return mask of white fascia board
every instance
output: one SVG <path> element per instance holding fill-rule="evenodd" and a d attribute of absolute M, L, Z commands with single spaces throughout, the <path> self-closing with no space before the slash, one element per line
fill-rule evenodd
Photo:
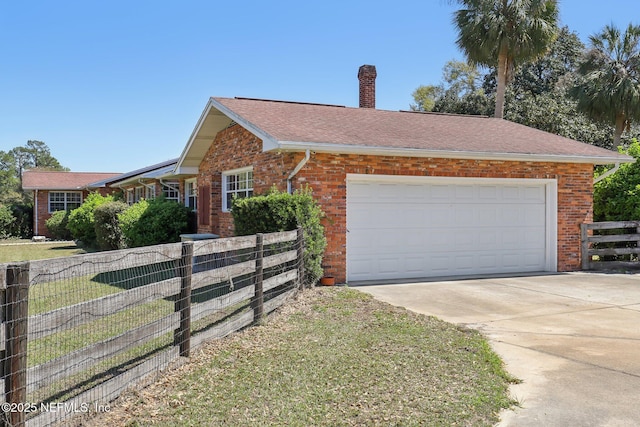
<path fill-rule="evenodd" d="M 176 171 L 180 169 L 185 160 L 188 153 L 193 145 L 197 135 L 205 120 L 208 115 L 211 108 L 212 108 L 211 99 L 210 99 L 203 111 L 197 123 L 188 140 L 186 145 L 183 150 L 177 162 L 174 170 Z"/>
<path fill-rule="evenodd" d="M 176 167 L 173 172 L 173 175 L 197 175 L 199 172 L 198 167 L 193 167 L 179 166 L 181 167 Z"/>
<path fill-rule="evenodd" d="M 552 155 L 484 152 L 455 151 L 447 150 L 430 150 L 407 148 L 380 147 L 364 146 L 342 145 L 327 143 L 311 143 L 288 141 L 280 141 L 277 148 L 284 151 L 300 151 L 311 150 L 312 152 L 346 154 L 410 157 L 443 158 L 478 160 L 486 160 L 532 162 L 577 163 L 600 165 L 619 163 L 633 163 L 635 159 L 629 156 L 613 156 L 609 157 Z"/>

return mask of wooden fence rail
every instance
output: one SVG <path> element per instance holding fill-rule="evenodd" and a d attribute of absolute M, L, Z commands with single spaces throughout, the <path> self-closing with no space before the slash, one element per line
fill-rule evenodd
<path fill-rule="evenodd" d="M 581 257 L 583 270 L 599 270 L 640 268 L 640 221 L 617 221 L 613 222 L 598 222 L 581 224 Z M 621 256 L 629 259 L 620 260 Z"/>
<path fill-rule="evenodd" d="M 124 390 L 182 356 L 189 356 L 192 349 L 208 340 L 221 337 L 257 322 L 280 305 L 302 285 L 302 231 L 295 230 L 288 232 L 172 244 L 75 256 L 71 257 L 0 266 L 0 295 L 2 303 L 0 337 L 0 366 L 5 388 L 0 395 L 3 411 L 0 426 L 45 426 L 59 422 L 76 413 L 75 409 L 107 404 Z M 101 274 L 121 274 L 152 265 L 169 266 L 168 277 L 154 277 L 154 281 L 105 295 L 29 315 L 30 290 L 32 286 L 48 286 L 55 293 L 55 286 L 62 281 L 92 276 L 92 281 Z M 45 360 L 29 363 L 30 357 L 38 356 L 34 345 L 54 345 L 53 337 L 78 333 L 98 321 L 109 322 L 109 316 L 120 315 L 156 303 L 166 307 L 170 301 L 174 311 L 132 326 L 126 330 Z M 126 357 L 132 350 L 151 343 L 173 333 L 172 344 L 153 351 L 149 357 L 124 363 L 128 367 L 77 393 L 58 394 L 51 398 L 44 397 L 35 403 L 27 401 L 52 383 L 73 380 L 87 369 L 116 357 Z M 194 303 L 197 292 L 211 292 L 217 285 L 226 286 L 223 295 L 210 294 Z M 56 410 L 46 410 L 54 401 Z"/>

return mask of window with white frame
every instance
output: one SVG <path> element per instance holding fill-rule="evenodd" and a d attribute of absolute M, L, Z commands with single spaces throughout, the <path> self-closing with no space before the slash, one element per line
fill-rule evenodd
<path fill-rule="evenodd" d="M 253 195 L 253 172 L 252 167 L 230 171 L 223 173 L 223 211 L 230 211 L 232 204 L 233 197 L 245 198 Z"/>
<path fill-rule="evenodd" d="M 49 214 L 50 213 L 67 210 L 68 211 L 78 208 L 82 203 L 82 192 L 49 192 L 48 207 Z"/>
<path fill-rule="evenodd" d="M 145 198 L 146 200 L 150 200 L 155 199 L 156 195 L 156 193 L 155 184 L 145 185 Z"/>
<path fill-rule="evenodd" d="M 127 204 L 131 205 L 135 203 L 135 200 L 134 189 L 127 189 L 126 192 L 126 196 Z"/>
<path fill-rule="evenodd" d="M 162 182 L 163 190 L 163 196 L 168 200 L 179 202 L 180 200 L 179 182 L 175 181 L 168 182 Z"/>
<path fill-rule="evenodd" d="M 190 180 L 185 180 L 185 205 L 194 211 L 197 209 L 197 191 L 198 193 L 197 185 L 197 181 L 194 179 Z"/>
<path fill-rule="evenodd" d="M 144 198 L 144 187 L 136 187 L 134 190 L 134 202 L 137 202 Z"/>

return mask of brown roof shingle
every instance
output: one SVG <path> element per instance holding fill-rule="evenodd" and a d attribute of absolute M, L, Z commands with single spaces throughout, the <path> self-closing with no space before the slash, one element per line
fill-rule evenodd
<path fill-rule="evenodd" d="M 434 153 L 459 153 L 484 155 L 529 156 L 533 159 L 542 156 L 595 159 L 602 158 L 604 163 L 610 160 L 631 161 L 628 156 L 505 120 L 488 117 L 378 110 L 367 108 L 358 108 L 238 98 L 212 98 L 213 102 L 232 112 L 234 120 L 241 119 L 240 123 L 260 130 L 282 146 L 300 144 L 330 144 L 338 149 L 346 147 L 400 150 L 418 150 Z"/>
<path fill-rule="evenodd" d="M 78 172 L 43 171 L 31 170 L 23 171 L 22 180 L 23 189 L 28 190 L 76 190 L 81 189 L 91 184 L 120 175 L 117 173 L 102 173 Z"/>

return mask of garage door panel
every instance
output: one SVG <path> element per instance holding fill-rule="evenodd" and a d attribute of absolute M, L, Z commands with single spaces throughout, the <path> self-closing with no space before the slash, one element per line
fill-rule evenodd
<path fill-rule="evenodd" d="M 511 183 L 481 183 L 482 179 L 469 179 L 468 183 L 445 184 L 434 182 L 415 183 L 393 182 L 347 182 L 347 250 L 348 280 L 365 280 L 403 278 L 482 273 L 543 271 L 548 262 L 547 257 L 547 205 L 545 184 Z"/>

